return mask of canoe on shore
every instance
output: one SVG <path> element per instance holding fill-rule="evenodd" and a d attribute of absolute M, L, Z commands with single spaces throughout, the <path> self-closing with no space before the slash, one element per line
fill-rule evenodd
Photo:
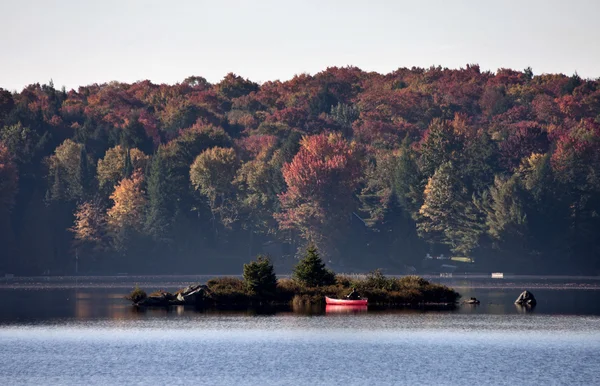
<path fill-rule="evenodd" d="M 325 299 L 326 300 L 326 304 L 337 305 L 351 305 L 356 306 L 354 305 L 366 306 L 368 302 L 368 299 L 360 299 L 356 300 L 346 299 L 340 299 L 330 298 L 326 296 Z"/>

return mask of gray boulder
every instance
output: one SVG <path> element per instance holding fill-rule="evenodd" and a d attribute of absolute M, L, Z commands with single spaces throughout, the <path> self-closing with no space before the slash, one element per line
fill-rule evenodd
<path fill-rule="evenodd" d="M 191 285 L 181 290 L 177 295 L 177 301 L 185 305 L 198 305 L 202 303 L 207 293 L 208 287 L 204 285 Z"/>
<path fill-rule="evenodd" d="M 517 299 L 516 298 L 515 304 L 522 305 L 534 306 L 537 302 L 533 294 L 526 290 L 521 293 Z"/>
<path fill-rule="evenodd" d="M 173 305 L 190 305 L 197 306 L 202 305 L 208 294 L 208 286 L 198 284 L 196 285 L 191 285 L 181 290 L 174 294 L 160 290 L 134 303 L 134 305 L 142 307 L 165 307 Z"/>

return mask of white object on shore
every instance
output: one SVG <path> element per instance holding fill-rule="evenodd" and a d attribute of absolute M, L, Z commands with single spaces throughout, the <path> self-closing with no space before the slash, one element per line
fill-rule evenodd
<path fill-rule="evenodd" d="M 503 279 L 502 278 L 504 277 L 503 273 L 491 273 L 491 278 Z"/>

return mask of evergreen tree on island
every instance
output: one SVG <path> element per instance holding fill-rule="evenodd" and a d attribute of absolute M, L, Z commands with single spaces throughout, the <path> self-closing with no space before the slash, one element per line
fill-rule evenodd
<path fill-rule="evenodd" d="M 295 266 L 292 277 L 295 281 L 308 287 L 314 287 L 331 285 L 335 283 L 335 273 L 326 268 L 319 255 L 317 249 L 314 245 L 310 245 L 307 249 L 305 257 Z"/>
<path fill-rule="evenodd" d="M 277 279 L 274 270 L 274 268 L 269 258 L 264 256 L 258 256 L 256 260 L 244 265 L 243 270 L 243 275 L 246 286 L 251 293 L 259 295 L 271 295 L 275 294 L 277 283 Z"/>

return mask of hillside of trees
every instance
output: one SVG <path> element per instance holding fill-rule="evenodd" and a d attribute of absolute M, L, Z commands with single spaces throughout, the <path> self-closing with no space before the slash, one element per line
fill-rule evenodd
<path fill-rule="evenodd" d="M 559 74 L 534 75 L 531 69 L 482 72 L 477 64 L 456 70 L 438 67 L 402 69 L 384 75 L 352 67 L 330 68 L 315 75 L 299 75 L 290 80 L 258 84 L 231 73 L 215 85 L 195 75 L 174 86 L 149 82 L 92 84 L 74 90 L 56 89 L 52 83 L 31 85 L 16 93 L 0 89 L 0 271 L 21 274 L 74 274 L 76 257 L 79 273 L 237 273 L 240 263 L 259 253 L 269 253 L 277 266 L 291 266 L 298 250 L 313 242 L 335 270 L 388 268 L 392 274 L 419 264 L 426 253 L 473 257 L 479 269 L 521 273 L 598 274 L 600 268 L 600 81 Z"/>

